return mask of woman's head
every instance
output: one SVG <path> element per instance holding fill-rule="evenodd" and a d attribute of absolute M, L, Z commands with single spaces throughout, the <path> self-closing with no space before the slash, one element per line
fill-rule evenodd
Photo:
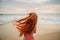
<path fill-rule="evenodd" d="M 31 12 L 27 14 L 30 16 L 34 14 L 37 14 L 35 12 Z"/>

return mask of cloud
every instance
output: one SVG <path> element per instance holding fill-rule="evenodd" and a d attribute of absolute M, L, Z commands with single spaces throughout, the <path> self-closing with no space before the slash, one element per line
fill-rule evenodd
<path fill-rule="evenodd" d="M 14 6 L 27 8 L 32 8 L 39 7 L 43 5 L 56 4 L 60 4 L 60 1 L 58 0 L 37 0 L 39 1 L 35 0 L 0 0 L 0 3 L 1 7 L 4 6 L 8 6 L 8 5 L 12 6 L 13 5 Z"/>
<path fill-rule="evenodd" d="M 29 3 L 43 3 L 51 0 L 15 0 L 17 1 Z"/>
<path fill-rule="evenodd" d="M 39 13 L 60 13 L 60 8 L 59 10 L 60 6 L 60 5 L 44 5 L 42 6 L 38 7 L 40 8 L 35 7 L 37 8 L 28 8 L 18 7 L 14 6 L 16 7 L 12 6 L 8 6 L 4 8 L 5 7 L 1 8 L 1 11 L 0 12 L 4 13 L 8 12 L 9 13 L 25 13 L 33 11 Z"/>
<path fill-rule="evenodd" d="M 51 0 L 47 3 L 50 4 L 60 4 L 60 0 Z"/>
<path fill-rule="evenodd" d="M 60 12 L 60 8 L 59 10 L 60 6 L 60 4 L 53 4 L 55 3 L 59 3 L 59 0 L 49 0 L 51 1 L 45 0 L 38 0 L 40 1 L 34 0 L 0 0 L 0 4 L 1 2 L 0 6 L 1 4 L 0 9 L 1 7 L 0 12 L 1 13 L 6 13 L 4 12 L 13 13 L 19 13 L 24 12 L 22 13 L 27 12 L 33 11 L 41 13 L 55 13 L 53 12 L 57 13 L 55 12 Z M 42 4 L 39 3 L 42 2 Z M 31 4 L 31 2 L 32 2 L 32 3 Z M 46 3 L 45 4 L 45 2 L 46 2 Z M 44 4 L 43 5 L 43 3 L 44 3 Z"/>

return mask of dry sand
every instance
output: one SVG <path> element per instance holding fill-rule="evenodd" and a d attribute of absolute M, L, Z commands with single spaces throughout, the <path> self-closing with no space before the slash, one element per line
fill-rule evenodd
<path fill-rule="evenodd" d="M 35 40 L 59 40 L 59 36 L 60 24 L 38 24 L 37 27 L 36 35 L 35 33 L 34 36 Z M 21 37 L 19 37 L 19 33 L 17 29 L 16 30 L 15 26 L 10 23 L 4 23 L 6 24 L 1 24 L 0 27 L 0 40 L 23 40 L 23 36 Z"/>

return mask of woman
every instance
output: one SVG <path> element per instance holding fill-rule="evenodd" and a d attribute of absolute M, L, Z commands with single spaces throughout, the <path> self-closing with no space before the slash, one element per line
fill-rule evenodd
<path fill-rule="evenodd" d="M 18 20 L 17 19 L 15 26 L 16 24 L 18 31 L 19 29 L 20 35 L 20 36 L 24 35 L 25 39 L 23 40 L 34 40 L 33 35 L 33 33 L 36 33 L 36 27 L 37 21 L 37 17 L 36 13 L 33 12 L 28 14 L 30 15 L 22 19 Z"/>

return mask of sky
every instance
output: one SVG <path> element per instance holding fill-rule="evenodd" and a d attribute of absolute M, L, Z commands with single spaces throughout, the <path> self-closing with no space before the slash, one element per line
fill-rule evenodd
<path fill-rule="evenodd" d="M 0 14 L 3 13 L 25 13 L 29 12 L 34 11 L 38 13 L 60 13 L 60 8 L 59 10 L 60 6 L 60 0 L 0 0 L 0 6 L 1 4 L 0 9 Z"/>
<path fill-rule="evenodd" d="M 49 20 L 49 23 L 52 19 L 52 21 L 55 20 L 56 20 L 60 23 L 59 19 L 60 21 L 60 14 L 59 16 L 60 12 L 60 0 L 0 0 L 0 6 L 1 4 L 0 9 L 0 14 L 21 14 L 24 13 L 22 14 L 27 13 L 32 11 L 37 13 L 40 18 L 38 19 L 41 20 L 43 21 L 41 22 L 47 22 L 44 20 Z M 53 14 L 53 15 L 48 16 L 48 15 L 46 17 L 43 15 L 43 17 L 40 15 L 39 14 Z M 2 17 L 4 18 L 6 16 L 2 16 L 0 20 L 3 20 Z M 48 17 L 49 18 L 53 18 L 51 19 L 43 19 L 46 18 Z M 54 14 L 57 14 L 59 15 L 54 16 Z M 8 19 L 10 19 L 9 17 Z M 1 16 L 2 15 L 0 15 L 0 16 Z M 19 16 L 20 16 L 21 15 L 19 15 Z M 55 21 L 54 22 L 55 24 Z"/>

